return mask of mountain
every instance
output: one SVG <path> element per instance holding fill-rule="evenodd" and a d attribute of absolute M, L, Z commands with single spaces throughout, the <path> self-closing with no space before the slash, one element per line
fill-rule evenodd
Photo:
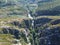
<path fill-rule="evenodd" d="M 34 19 L 34 23 L 35 21 L 34 26 L 34 31 L 32 28 L 32 24 L 31 26 L 32 21 L 33 20 L 24 18 L 16 17 L 12 17 L 0 18 L 0 37 L 1 35 L 0 40 L 0 44 L 5 45 L 5 44 L 8 45 L 15 45 L 21 43 L 23 45 L 29 45 L 30 42 L 31 44 L 32 45 L 33 45 L 33 42 L 31 41 L 34 41 L 34 44 L 37 45 L 42 45 L 46 44 L 47 45 L 49 44 L 54 45 L 52 44 L 57 45 L 57 44 L 60 45 L 60 16 L 41 16 L 40 18 Z M 33 37 L 32 38 L 32 36 L 33 36 Z M 28 39 L 27 40 L 27 38 L 28 38 Z M 18 41 L 17 42 L 17 40 L 18 40 Z"/>
<path fill-rule="evenodd" d="M 38 15 L 44 16 L 42 15 L 49 16 L 57 16 L 55 15 L 59 16 L 60 14 L 60 7 L 59 9 L 60 3 L 59 4 L 60 0 L 49 0 L 47 1 L 42 1 L 38 2 L 39 7 L 38 8 L 36 12 L 37 12 L 37 16 Z"/>
<path fill-rule="evenodd" d="M 27 13 L 26 8 L 27 10 L 26 5 L 31 4 L 33 3 L 38 5 L 38 9 L 37 7 L 36 12 L 37 16 L 41 16 L 39 15 L 43 16 L 46 15 L 44 16 L 48 15 L 46 16 L 54 16 L 58 15 L 59 16 L 60 15 L 60 11 L 58 10 L 60 10 L 59 5 L 60 7 L 60 0 L 6 0 L 8 1 L 4 0 L 3 1 L 1 0 L 0 1 L 0 12 L 1 10 L 0 15 L 25 15 L 23 14 L 27 15 Z M 32 9 L 32 8 L 31 7 L 31 9 Z M 2 13 L 2 11 L 3 11 L 3 12 Z M 47 12 L 47 13 L 46 14 L 46 12 Z M 55 13 L 54 14 L 54 12 L 55 12 Z"/>
<path fill-rule="evenodd" d="M 0 45 L 60 45 L 60 0 L 0 0 Z M 30 13 L 33 17 L 34 15 L 34 19 L 33 20 L 27 17 L 28 12 L 27 11 L 27 7 L 28 9 L 30 5 L 31 12 Z M 35 4 L 39 5 L 38 6 L 36 10 L 32 10 L 35 9 L 33 7 L 37 6 Z M 32 4 L 34 5 L 31 5 Z"/>

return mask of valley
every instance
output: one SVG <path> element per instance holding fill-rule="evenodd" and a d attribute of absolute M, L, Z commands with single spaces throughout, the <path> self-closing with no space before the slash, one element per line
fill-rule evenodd
<path fill-rule="evenodd" d="M 28 19 L 28 18 L 21 18 L 16 16 L 16 17 L 7 17 L 7 18 L 0 18 L 0 35 L 1 37 L 0 38 L 1 40 L 0 40 L 1 43 L 4 42 L 4 44 L 1 45 L 4 45 L 6 41 L 7 42 L 8 41 L 8 43 L 6 43 L 6 45 L 10 44 L 9 45 L 16 44 L 14 43 L 16 40 L 15 39 L 19 40 L 20 43 L 23 45 L 25 44 L 25 45 L 28 45 L 29 44 L 29 42 L 32 44 L 32 42 L 30 42 L 30 41 L 35 40 L 37 41 L 38 39 L 37 38 L 39 38 L 40 41 L 38 41 L 39 43 L 36 42 L 35 41 L 36 45 L 41 44 L 41 45 L 44 45 L 45 43 L 42 44 L 42 40 L 50 40 L 50 38 L 49 37 L 51 37 L 52 39 L 54 38 L 52 37 L 54 35 L 56 36 L 57 42 L 55 41 L 55 43 L 57 43 L 55 44 L 56 45 L 56 44 L 60 44 L 58 40 L 59 40 L 59 35 L 60 33 L 59 32 L 60 31 L 60 19 L 59 16 L 40 16 L 40 18 L 38 17 L 38 18 L 34 19 L 35 23 L 34 23 L 35 26 L 34 26 L 34 30 L 33 31 L 31 26 L 31 19 Z M 27 39 L 26 36 L 29 38 L 28 40 L 29 40 L 29 42 L 27 42 Z M 48 42 L 46 42 L 46 44 L 48 44 Z M 51 44 L 54 43 L 54 42 L 52 42 Z M 33 37 L 32 37 L 33 34 Z M 27 32 L 25 33 L 25 32 Z M 32 33 L 34 33 L 32 34 Z M 25 31 L 24 31 L 25 30 Z M 49 38 L 49 39 L 48 39 Z M 15 41 L 14 41 L 15 40 Z M 53 40 L 52 40 L 53 41 Z M 13 42 L 12 41 L 13 41 Z"/>

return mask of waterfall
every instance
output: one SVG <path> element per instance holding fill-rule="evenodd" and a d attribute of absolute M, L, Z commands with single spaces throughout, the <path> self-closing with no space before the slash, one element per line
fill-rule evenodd
<path fill-rule="evenodd" d="M 34 20 L 32 20 L 32 24 L 30 25 L 32 25 L 32 29 L 34 29 Z"/>
<path fill-rule="evenodd" d="M 33 18 L 30 13 L 28 13 L 28 17 L 31 19 L 33 19 Z"/>
<path fill-rule="evenodd" d="M 25 35 L 28 43 L 27 45 L 31 45 L 31 43 L 29 39 L 28 34 L 26 30 L 24 30 Z"/>
<path fill-rule="evenodd" d="M 27 40 L 28 44 L 26 45 L 31 45 L 31 43 L 28 36 L 28 32 L 27 29 L 25 29 L 23 30 Z M 12 45 L 22 45 L 20 42 L 20 40 L 16 39 L 13 40 L 18 42 L 15 44 Z"/>
<path fill-rule="evenodd" d="M 32 21 L 31 26 L 32 24 L 32 28 L 34 31 L 34 18 L 30 15 L 32 15 L 31 11 L 30 13 L 28 9 L 28 16 Z M 29 41 L 28 45 L 32 45 L 31 44 L 28 37 L 26 36 L 28 43 Z M 33 41 L 33 45 L 34 45 L 34 39 Z M 32 35 L 32 37 L 33 37 L 33 36 Z"/>
<path fill-rule="evenodd" d="M 21 41 L 17 39 L 14 40 L 18 42 L 15 44 L 11 44 L 14 45 L 23 45 L 19 42 Z"/>

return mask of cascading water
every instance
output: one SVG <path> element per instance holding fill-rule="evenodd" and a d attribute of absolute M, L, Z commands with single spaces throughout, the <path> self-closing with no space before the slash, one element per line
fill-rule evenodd
<path fill-rule="evenodd" d="M 28 45 L 31 45 L 31 43 L 29 39 L 28 34 L 26 30 L 24 30 L 25 35 L 28 43 Z"/>
<path fill-rule="evenodd" d="M 15 44 L 11 44 L 14 45 L 23 45 L 19 42 L 21 41 L 17 39 L 14 40 L 18 42 Z"/>
<path fill-rule="evenodd" d="M 33 18 L 32 22 L 31 26 L 32 24 L 32 28 L 34 31 L 34 20 Z"/>
<path fill-rule="evenodd" d="M 32 14 L 30 12 L 28 13 L 28 16 L 32 20 L 31 26 L 32 25 L 32 30 L 34 30 L 34 18 L 31 16 Z M 30 41 L 28 45 L 31 45 Z M 33 45 L 34 45 L 34 40 L 33 40 Z M 29 40 L 29 38 L 26 39 Z M 32 35 L 33 38 L 33 35 Z M 32 33 L 32 34 L 34 34 Z M 29 11 L 29 10 L 28 10 Z"/>

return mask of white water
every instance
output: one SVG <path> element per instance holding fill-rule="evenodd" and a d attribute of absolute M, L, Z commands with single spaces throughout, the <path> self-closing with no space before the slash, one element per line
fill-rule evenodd
<path fill-rule="evenodd" d="M 32 24 L 32 28 L 34 31 L 34 18 L 30 15 L 32 14 L 28 13 L 28 17 L 32 20 L 31 26 Z M 28 43 L 29 41 L 28 45 L 32 45 L 31 44 L 28 37 L 26 36 Z M 34 44 L 34 41 L 33 42 Z"/>
<path fill-rule="evenodd" d="M 11 44 L 14 45 L 23 45 L 19 42 L 21 41 L 17 39 L 14 40 L 18 42 L 15 44 Z"/>
<path fill-rule="evenodd" d="M 24 29 L 24 33 L 26 37 L 28 44 L 26 45 L 31 45 L 31 43 L 28 36 L 28 32 L 25 30 Z M 34 26 L 34 22 L 33 18 L 30 14 L 29 12 L 28 14 L 28 18 L 32 19 L 32 25 L 31 23 L 32 27 Z M 16 44 L 12 44 L 15 45 L 23 45 L 19 42 Z"/>
<path fill-rule="evenodd" d="M 25 29 L 24 31 L 28 44 L 26 45 L 31 45 L 28 35 L 27 31 Z"/>
<path fill-rule="evenodd" d="M 28 16 L 30 19 L 34 19 L 33 18 L 29 13 Z"/>
<path fill-rule="evenodd" d="M 32 20 L 32 27 L 34 27 L 34 20 Z"/>

